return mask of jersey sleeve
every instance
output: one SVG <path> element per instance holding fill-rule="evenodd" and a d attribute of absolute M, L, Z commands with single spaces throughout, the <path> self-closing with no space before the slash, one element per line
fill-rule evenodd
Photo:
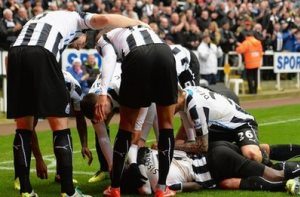
<path fill-rule="evenodd" d="M 97 49 L 100 54 L 102 57 L 102 67 L 101 78 L 99 86 L 99 95 L 107 95 L 107 90 L 110 82 L 114 73 L 117 61 L 117 57 L 114 50 L 113 46 L 104 39 L 101 37 L 98 42 L 97 45 Z"/>
<path fill-rule="evenodd" d="M 193 123 L 194 129 L 198 132 L 202 129 L 201 135 L 204 135 L 208 133 L 209 112 L 209 108 L 203 106 L 197 102 L 197 97 L 189 97 L 191 98 L 187 98 L 190 100 L 188 106 L 187 112 L 189 120 Z"/>
<path fill-rule="evenodd" d="M 179 111 L 180 116 L 182 120 L 183 125 L 186 132 L 188 142 L 189 141 L 195 141 L 195 131 L 193 126 L 189 121 L 188 117 L 186 113 L 181 111 L 180 113 Z"/>
<path fill-rule="evenodd" d="M 95 14 L 90 13 L 86 12 L 77 12 L 79 16 L 79 24 L 80 28 L 84 30 L 89 29 L 95 29 L 92 27 L 90 22 L 92 18 Z"/>

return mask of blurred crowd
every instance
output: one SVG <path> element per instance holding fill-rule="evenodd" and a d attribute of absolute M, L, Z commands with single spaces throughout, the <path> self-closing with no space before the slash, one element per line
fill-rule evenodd
<path fill-rule="evenodd" d="M 95 13 L 110 13 L 121 14 L 132 18 L 139 19 L 149 24 L 154 31 L 163 39 L 169 39 L 176 44 L 180 44 L 191 50 L 198 50 L 204 42 L 209 48 L 211 44 L 222 50 L 223 59 L 218 60 L 218 66 L 224 65 L 224 59 L 224 55 L 230 51 L 235 51 L 237 46 L 243 42 L 248 32 L 251 31 L 256 39 L 262 43 L 263 50 L 300 52 L 300 1 L 294 0 L 208 0 L 96 0 L 78 0 L 74 1 L 56 0 L 0 0 L 0 49 L 4 50 L 8 50 L 10 44 L 14 42 L 22 27 L 30 18 L 45 11 L 59 10 L 61 9 L 73 11 L 79 11 Z M 89 30 L 87 48 L 94 48 L 97 32 Z"/>
<path fill-rule="evenodd" d="M 133 18 L 139 19 L 149 24 L 163 39 L 167 36 L 173 38 L 176 44 L 181 44 L 187 48 L 196 50 L 200 44 L 204 33 L 208 32 L 212 43 L 221 47 L 224 53 L 235 50 L 236 43 L 241 42 L 245 39 L 245 32 L 252 29 L 255 37 L 262 42 L 264 50 L 285 51 L 300 51 L 300 1 L 266 0 L 188 0 L 184 1 L 180 0 L 86 0 L 70 1 L 58 0 L 54 1 L 44 0 L 0 0 L 0 48 L 7 50 L 9 46 L 14 40 L 27 20 L 44 11 L 64 9 L 72 11 L 83 11 L 95 13 L 112 13 L 121 14 Z M 93 49 L 95 36 L 98 32 L 89 32 L 89 41 L 87 47 Z"/>

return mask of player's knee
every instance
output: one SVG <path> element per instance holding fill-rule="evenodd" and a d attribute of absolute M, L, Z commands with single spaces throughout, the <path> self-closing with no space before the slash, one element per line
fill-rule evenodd
<path fill-rule="evenodd" d="M 253 160 L 259 162 L 263 161 L 262 160 L 262 154 L 258 146 L 250 145 L 249 147 L 245 146 L 246 147 L 242 147 L 242 152 L 243 156 L 247 158 L 248 159 Z"/>
<path fill-rule="evenodd" d="M 219 187 L 222 189 L 238 189 L 240 184 L 240 179 L 234 178 L 230 178 L 232 179 L 227 179 L 223 180 L 219 183 Z"/>

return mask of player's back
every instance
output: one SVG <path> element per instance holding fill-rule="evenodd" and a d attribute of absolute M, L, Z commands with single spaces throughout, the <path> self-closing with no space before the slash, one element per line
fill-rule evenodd
<path fill-rule="evenodd" d="M 117 28 L 109 32 L 100 39 L 108 39 L 113 45 L 117 55 L 119 59 L 121 59 L 125 56 L 129 54 L 129 52 L 135 49 L 136 47 L 143 46 L 150 44 L 159 43 L 163 43 L 162 41 L 157 34 L 154 33 L 151 29 L 141 26 L 133 26 L 135 27 L 121 28 Z"/>
<path fill-rule="evenodd" d="M 254 120 L 254 117 L 246 112 L 238 105 L 233 101 L 217 93 L 211 91 L 205 88 L 198 86 L 184 88 L 187 93 L 186 109 L 185 111 L 196 111 L 201 108 L 205 111 L 208 121 L 209 126 L 213 124 L 216 125 L 221 126 L 225 128 L 231 128 L 233 129 L 245 124 L 245 121 L 250 120 Z M 192 113 L 187 113 L 190 114 Z"/>

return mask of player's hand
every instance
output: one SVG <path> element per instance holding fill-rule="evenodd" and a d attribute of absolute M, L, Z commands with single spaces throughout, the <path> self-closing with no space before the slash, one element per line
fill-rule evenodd
<path fill-rule="evenodd" d="M 106 119 L 106 115 L 105 111 L 107 103 L 107 95 L 99 95 L 98 98 L 95 108 L 95 116 L 96 122 L 103 121 Z"/>
<path fill-rule="evenodd" d="M 92 165 L 91 164 L 93 160 L 92 152 L 90 151 L 88 147 L 83 147 L 81 151 L 82 156 L 85 160 L 86 156 L 88 159 L 88 165 Z"/>
<path fill-rule="evenodd" d="M 43 159 L 39 159 L 37 160 L 36 161 L 36 169 L 37 177 L 39 177 L 41 179 L 47 179 L 48 177 L 47 166 L 44 161 Z"/>

